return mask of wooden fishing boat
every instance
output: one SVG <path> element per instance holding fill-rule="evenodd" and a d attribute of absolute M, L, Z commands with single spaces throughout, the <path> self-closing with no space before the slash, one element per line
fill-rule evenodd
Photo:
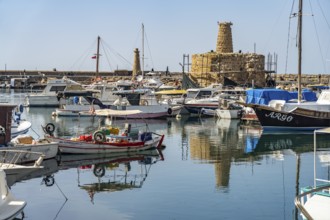
<path fill-rule="evenodd" d="M 82 154 L 97 154 L 127 152 L 133 152 L 146 150 L 156 148 L 160 148 L 162 143 L 164 139 L 164 135 L 158 134 L 154 132 L 147 131 L 133 131 L 130 124 L 127 123 L 123 131 L 116 127 L 103 127 L 97 130 L 92 134 L 88 134 L 80 135 L 75 137 L 67 138 L 55 137 L 53 133 L 55 130 L 55 124 L 49 123 L 44 127 L 43 127 L 46 134 L 45 138 L 51 141 L 59 143 L 59 150 L 61 153 Z"/>

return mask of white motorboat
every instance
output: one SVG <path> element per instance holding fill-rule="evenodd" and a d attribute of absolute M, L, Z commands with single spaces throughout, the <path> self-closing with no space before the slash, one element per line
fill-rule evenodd
<path fill-rule="evenodd" d="M 120 80 L 112 83 L 102 82 L 98 82 L 89 86 L 87 86 L 85 91 L 78 94 L 74 91 L 67 91 L 59 92 L 58 94 L 62 99 L 60 107 L 55 109 L 55 112 L 52 113 L 53 116 L 67 116 L 71 117 L 76 116 L 93 116 L 92 110 L 100 109 L 101 106 L 95 105 L 89 101 L 91 100 L 86 100 L 86 97 L 89 96 L 96 98 L 104 105 L 111 105 L 120 98 L 115 92 L 129 90 L 135 85 L 132 81 L 124 80 Z"/>
<path fill-rule="evenodd" d="M 7 184 L 6 178 L 6 174 L 1 168 L 0 171 L 0 219 L 13 219 L 17 216 L 23 212 L 23 210 L 27 203 L 25 201 L 19 200 L 18 200 L 14 197 Z"/>
<path fill-rule="evenodd" d="M 317 153 L 321 153 L 317 149 L 317 134 L 330 134 L 330 128 L 326 128 L 322 129 L 316 130 L 314 132 L 314 185 L 312 186 L 305 187 L 301 189 L 301 193 L 295 199 L 295 205 L 300 211 L 304 219 L 329 219 L 330 195 L 330 180 L 317 177 L 316 168 L 316 157 Z"/>
<path fill-rule="evenodd" d="M 207 87 L 200 89 L 187 89 L 187 97 L 184 102 L 184 106 L 188 111 L 188 112 L 192 114 L 205 115 L 216 115 L 216 111 L 219 107 L 221 110 L 221 102 L 223 101 L 227 102 L 231 102 L 239 100 L 242 95 L 243 97 L 245 90 L 241 88 L 232 88 L 228 89 L 222 88 Z M 227 114 L 220 114 L 225 117 L 229 117 L 231 115 L 226 113 Z M 195 97 L 189 98 L 193 93 L 196 93 Z"/>
<path fill-rule="evenodd" d="M 42 92 L 40 93 L 31 93 L 25 96 L 24 104 L 25 106 L 34 107 L 56 107 L 60 105 L 61 104 L 59 100 L 58 93 L 59 92 L 70 90 L 84 90 L 82 86 L 78 83 L 65 77 L 61 78 L 63 79 L 53 79 L 48 81 L 46 86 Z"/>
<path fill-rule="evenodd" d="M 147 89 L 138 89 L 134 90 L 125 90 L 113 92 L 113 94 L 118 95 L 119 98 L 111 105 L 106 105 L 98 99 L 90 96 L 85 96 L 83 97 L 91 104 L 86 106 L 78 105 L 63 106 L 63 108 L 56 109 L 56 112 L 52 114 L 59 116 L 96 116 L 95 111 L 102 109 L 108 109 L 124 111 L 129 110 L 135 110 L 140 111 L 136 114 L 122 114 L 123 118 L 136 118 L 143 119 L 156 118 L 160 118 L 170 116 L 176 116 L 181 110 L 182 106 L 178 105 L 173 106 L 173 105 L 166 103 L 159 103 L 155 95 L 151 90 Z"/>

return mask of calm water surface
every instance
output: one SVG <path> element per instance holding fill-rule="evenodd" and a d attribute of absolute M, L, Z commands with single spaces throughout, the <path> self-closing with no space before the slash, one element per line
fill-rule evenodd
<path fill-rule="evenodd" d="M 301 219 L 294 206 L 294 199 L 297 192 L 297 188 L 313 184 L 313 134 L 263 134 L 259 128 L 242 128 L 238 121 L 192 118 L 184 117 L 180 119 L 151 120 L 147 122 L 150 129 L 166 135 L 164 142 L 165 148 L 162 152 L 163 159 L 152 151 L 153 156 L 135 155 L 125 155 L 121 157 L 95 158 L 63 157 L 57 160 L 48 160 L 44 162 L 45 169 L 15 184 L 11 188 L 16 197 L 28 201 L 24 210 L 26 219 L 258 219 Z M 23 117 L 32 122 L 32 129 L 29 133 L 36 137 L 44 135 L 40 126 L 52 121 L 56 126 L 56 134 L 64 136 L 87 133 L 102 124 L 108 124 L 106 120 L 100 121 L 96 118 L 52 118 L 51 113 L 55 110 L 50 108 L 26 108 Z M 329 163 L 318 159 L 318 177 L 329 179 Z M 2 94 L 2 98 L 16 103 L 21 102 L 23 94 Z M 322 148 L 329 148 L 329 137 L 323 136 L 318 140 Z M 95 161 L 102 162 L 102 165 L 95 166 Z"/>

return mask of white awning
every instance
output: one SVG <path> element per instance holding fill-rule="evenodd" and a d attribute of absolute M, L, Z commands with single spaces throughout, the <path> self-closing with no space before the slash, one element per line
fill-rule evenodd
<path fill-rule="evenodd" d="M 106 109 L 102 109 L 100 110 L 95 110 L 95 114 L 98 116 L 119 116 L 132 115 L 142 113 L 142 111 L 138 110 L 118 110 Z"/>

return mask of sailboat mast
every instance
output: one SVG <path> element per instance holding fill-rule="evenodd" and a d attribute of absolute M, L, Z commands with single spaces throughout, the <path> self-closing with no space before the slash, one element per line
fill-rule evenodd
<path fill-rule="evenodd" d="M 142 22 L 142 79 L 144 76 L 144 25 Z"/>
<path fill-rule="evenodd" d="M 99 68 L 99 59 L 100 53 L 99 55 L 100 40 L 100 36 L 98 36 L 97 41 L 97 46 L 96 61 L 96 80 L 98 78 Z"/>
<path fill-rule="evenodd" d="M 302 64 L 302 20 L 303 4 L 303 0 L 299 0 L 299 4 L 298 19 L 298 103 L 300 103 L 302 98 L 301 80 Z"/>

